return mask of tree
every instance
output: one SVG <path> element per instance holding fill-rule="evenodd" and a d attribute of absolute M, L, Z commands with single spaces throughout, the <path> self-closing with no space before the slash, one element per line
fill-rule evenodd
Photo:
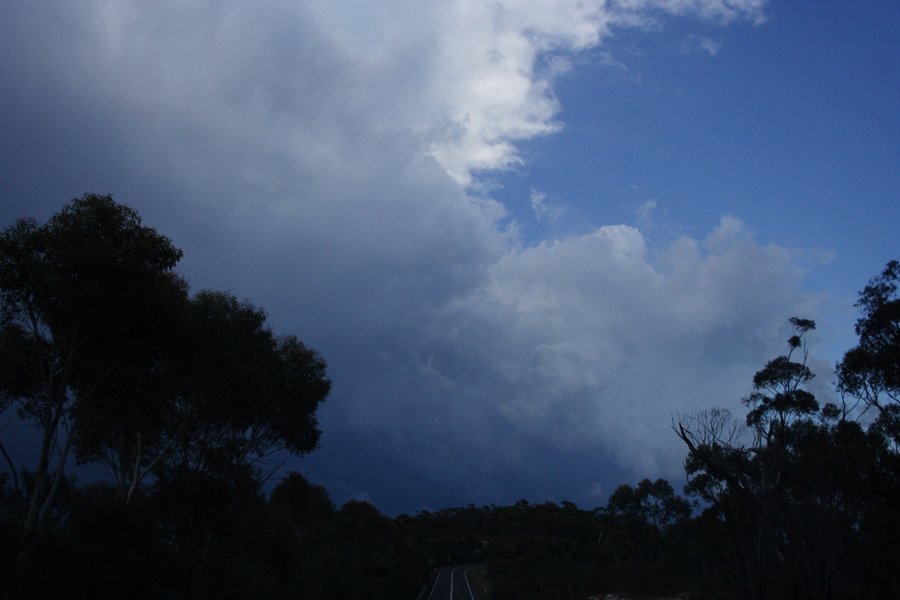
<path fill-rule="evenodd" d="M 743 578 L 746 596 L 753 598 L 837 598 L 884 594 L 893 584 L 879 580 L 870 565 L 877 558 L 869 524 L 870 507 L 883 504 L 884 491 L 871 483 L 881 478 L 877 446 L 850 413 L 830 403 L 821 408 L 811 393 L 803 387 L 814 377 L 807 365 L 806 335 L 815 325 L 812 321 L 793 318 L 794 333 L 788 341 L 789 353 L 769 361 L 753 378 L 753 392 L 743 400 L 748 409 L 746 425 L 753 434 L 749 440 L 742 435 L 740 425 L 720 410 L 681 420 L 675 430 L 690 450 L 685 464 L 689 480 L 686 490 L 703 498 L 728 529 Z"/>
<path fill-rule="evenodd" d="M 9 541 L 13 526 L 20 541 L 14 563 L 20 597 L 48 593 L 67 580 L 82 581 L 114 564 L 129 572 L 179 565 L 171 586 L 203 592 L 257 593 L 283 562 L 273 555 L 260 562 L 267 538 L 282 517 L 265 503 L 260 486 L 292 455 L 314 451 L 320 436 L 315 411 L 331 390 L 323 358 L 296 338 L 273 333 L 264 310 L 224 292 L 203 291 L 189 298 L 187 283 L 173 270 L 182 254 L 169 239 L 142 225 L 138 213 L 107 196 L 87 195 L 68 204 L 44 224 L 23 218 L 0 234 L 0 411 L 12 410 L 37 426 L 42 436 L 37 468 L 19 472 L 2 442 L 0 455 L 11 473 L 0 475 L 0 540 Z M 100 463 L 108 467 L 115 485 L 80 488 L 66 474 L 67 460 L 72 453 L 80 463 Z M 322 521 L 333 521 L 333 508 L 325 494 Z"/>
<path fill-rule="evenodd" d="M 663 594 L 685 589 L 684 569 L 680 568 L 682 532 L 691 512 L 689 502 L 675 494 L 670 484 L 665 479 L 643 479 L 634 487 L 623 483 L 611 494 L 605 509 L 597 509 L 596 514 L 602 529 L 599 537 L 600 553 L 597 567 L 598 583 L 603 589 L 630 594 Z"/>
<path fill-rule="evenodd" d="M 198 594 L 204 589 L 230 588 L 235 568 L 246 569 L 262 557 L 248 550 L 247 544 L 262 544 L 260 537 L 246 530 L 257 517 L 263 521 L 261 485 L 292 455 L 314 451 L 320 436 L 315 412 L 330 390 L 324 359 L 293 336 L 276 336 L 268 326 L 264 310 L 224 292 L 202 291 L 186 302 L 170 348 L 142 369 L 123 371 L 74 412 L 82 434 L 75 443 L 81 462 L 98 461 L 110 466 L 115 475 L 120 498 L 126 505 L 149 494 L 169 529 L 168 542 L 181 563 L 188 567 L 187 586 Z M 257 582 L 260 574 L 247 572 L 246 576 Z"/>
<path fill-rule="evenodd" d="M 155 351 L 179 302 L 184 298 L 186 284 L 172 271 L 182 254 L 169 239 L 142 225 L 138 213 L 106 196 L 88 194 L 72 201 L 42 226 L 30 219 L 20 219 L 0 235 L 0 318 L 3 371 L 0 392 L 4 407 L 14 403 L 21 418 L 32 421 L 42 433 L 39 456 L 29 491 L 29 503 L 23 526 L 26 537 L 39 528 L 53 501 L 62 479 L 75 435 L 74 409 L 97 393 L 107 379 L 130 360 L 140 360 Z"/>
<path fill-rule="evenodd" d="M 265 481 L 290 454 L 305 454 L 315 449 L 321 432 L 317 429 L 316 409 L 331 390 L 324 359 L 293 336 L 276 336 L 266 324 L 266 312 L 225 292 L 202 291 L 188 301 L 171 350 L 160 359 L 113 381 L 77 411 L 83 433 L 76 447 L 80 461 L 102 461 L 115 475 L 121 494 L 127 503 L 146 476 L 182 476 L 194 469 L 225 478 L 259 470 L 255 477 Z"/>
<path fill-rule="evenodd" d="M 607 506 L 607 513 L 616 516 L 624 515 L 636 517 L 645 524 L 660 530 L 690 517 L 690 505 L 682 498 L 676 495 L 670 484 L 665 479 L 658 479 L 654 482 L 648 479 L 642 479 L 635 489 L 625 483 L 618 487 L 609 498 Z"/>
<path fill-rule="evenodd" d="M 265 468 L 268 460 L 287 453 L 304 454 L 316 449 L 321 431 L 317 429 L 316 409 L 329 393 L 331 384 L 326 374 L 326 364 L 317 352 L 307 347 L 294 336 L 276 336 L 266 324 L 266 313 L 248 301 L 241 302 L 228 293 L 203 291 L 190 301 L 188 324 L 178 360 L 175 417 L 165 435 L 172 438 L 185 421 L 187 434 L 179 437 L 166 461 L 166 469 L 178 466 L 212 471 L 244 463 L 255 468 Z M 263 480 L 271 474 L 271 467 L 262 474 Z"/>
<path fill-rule="evenodd" d="M 865 499 L 860 526 L 859 555 L 864 556 L 868 575 L 882 597 L 897 597 L 900 593 L 900 579 L 895 566 L 900 563 L 900 550 L 896 543 L 896 533 L 900 528 L 900 516 L 897 511 L 900 500 L 900 299 L 897 294 L 900 264 L 893 259 L 860 293 L 857 305 L 861 313 L 855 327 L 860 342 L 846 353 L 836 368 L 839 392 L 861 402 L 869 409 L 874 409 L 875 417 L 866 431 L 873 458 L 862 469 L 863 479 L 860 489 Z"/>
<path fill-rule="evenodd" d="M 790 319 L 794 332 L 788 341 L 789 353 L 778 357 L 768 362 L 765 367 L 754 375 L 753 382 L 754 391 L 747 397 L 743 399 L 743 403 L 750 408 L 747 418 L 747 425 L 753 429 L 758 440 L 763 440 L 770 445 L 777 445 L 786 440 L 782 438 L 789 426 L 796 421 L 806 418 L 818 410 L 819 406 L 812 394 L 802 387 L 813 379 L 814 375 L 807 365 L 808 351 L 805 340 L 806 333 L 815 328 L 815 322 L 795 317 Z M 801 362 L 794 361 L 794 352 L 802 352 Z"/>
<path fill-rule="evenodd" d="M 880 275 L 872 279 L 862 292 L 856 305 L 863 315 L 856 321 L 855 330 L 859 338 L 859 344 L 846 352 L 836 369 L 839 391 L 859 399 L 877 411 L 877 426 L 893 443 L 895 450 L 900 448 L 900 300 L 897 296 L 897 285 L 900 278 L 900 263 L 895 260 L 888 262 Z"/>

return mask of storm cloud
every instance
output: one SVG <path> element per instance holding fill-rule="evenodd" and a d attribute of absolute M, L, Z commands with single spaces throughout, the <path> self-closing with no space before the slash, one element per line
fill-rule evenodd
<path fill-rule="evenodd" d="M 552 86 L 579 53 L 599 46 L 620 27 L 650 28 L 669 15 L 691 16 L 724 25 L 736 20 L 763 22 L 762 2 L 729 0 L 641 1 L 599 3 L 532 1 L 422 3 L 398 2 L 154 2 L 4 3 L 0 9 L 0 89 L 3 105 L 0 173 L 3 222 L 25 215 L 45 217 L 82 192 L 112 193 L 186 250 L 182 268 L 195 288 L 227 289 L 266 308 L 277 331 L 295 333 L 323 353 L 336 386 L 319 414 L 324 434 L 321 451 L 292 465 L 328 486 L 338 500 L 366 496 L 390 512 L 459 503 L 510 502 L 520 497 L 598 501 L 619 481 L 646 476 L 679 477 L 683 450 L 669 428 L 672 414 L 735 401 L 745 394 L 753 372 L 787 339 L 786 317 L 814 309 L 814 299 L 799 292 L 805 273 L 796 250 L 758 242 L 739 219 L 725 214 L 713 230 L 660 243 L 630 224 L 597 225 L 587 233 L 542 240 L 524 240 L 508 210 L 480 183 L 482 175 L 524 164 L 516 144 L 563 128 Z"/>

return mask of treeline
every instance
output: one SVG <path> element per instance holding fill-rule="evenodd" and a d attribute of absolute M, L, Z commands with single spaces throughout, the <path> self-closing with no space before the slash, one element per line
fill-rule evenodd
<path fill-rule="evenodd" d="M 87 195 L 70 203 L 44 223 L 22 218 L 0 234 L 0 412 L 18 416 L 33 428 L 37 445 L 35 464 L 18 465 L 0 439 L 4 473 L 0 474 L 0 588 L 4 597 L 185 597 L 279 597 L 282 588 L 326 586 L 324 580 L 345 581 L 331 564 L 353 557 L 369 560 L 353 539 L 359 522 L 380 523 L 366 506 L 350 505 L 335 513 L 323 500 L 315 517 L 328 523 L 316 564 L 296 557 L 295 547 L 310 548 L 311 531 L 285 504 L 298 493 L 296 480 L 285 481 L 268 503 L 261 495 L 262 484 L 276 473 L 287 456 L 313 451 L 319 442 L 316 411 L 331 389 L 324 359 L 293 336 L 277 336 L 267 324 L 264 311 L 225 292 L 205 290 L 191 296 L 186 281 L 174 270 L 183 253 L 166 237 L 143 225 L 138 213 L 106 196 Z M 70 476 L 75 462 L 107 473 L 105 483 L 79 487 Z"/>
<path fill-rule="evenodd" d="M 900 302 L 895 295 L 899 263 L 893 262 L 863 290 L 858 304 L 864 314 L 856 326 L 860 344 L 846 353 L 836 370 L 840 402 L 820 405 L 805 386 L 814 376 L 806 364 L 806 334 L 816 326 L 812 321 L 793 318 L 794 334 L 788 341 L 789 352 L 768 362 L 753 378 L 753 392 L 742 400 L 748 409 L 745 419 L 739 421 L 720 409 L 681 419 L 675 429 L 689 450 L 686 462 L 687 492 L 701 499 L 728 534 L 743 597 L 756 599 L 773 598 L 877 598 L 900 597 L 900 510 L 900 368 Z"/>
<path fill-rule="evenodd" d="M 86 195 L 71 202 L 44 223 L 22 218 L 0 234 L 0 413 L 23 420 L 34 430 L 37 456 L 34 464 L 18 465 L 0 437 L 0 598 L 237 598 L 280 599 L 413 598 L 425 585 L 432 569 L 401 524 L 383 516 L 370 504 L 353 501 L 337 509 L 324 490 L 292 472 L 265 494 L 288 457 L 314 451 L 320 437 L 315 411 L 331 389 L 323 357 L 296 338 L 273 333 L 263 310 L 226 292 L 206 290 L 193 294 L 175 268 L 183 253 L 166 237 L 143 225 L 138 213 L 106 196 Z M 93 483 L 82 484 L 73 476 L 75 464 L 91 469 Z"/>
<path fill-rule="evenodd" d="M 349 598 L 414 599 L 425 584 L 431 570 L 403 525 L 383 516 L 368 502 L 351 501 L 337 510 L 324 490 L 294 473 L 286 477 L 266 499 L 251 480 L 225 489 L 224 482 L 200 475 L 150 486 L 137 493 L 129 504 L 123 503 L 114 486 L 107 483 L 86 485 L 64 484 L 51 514 L 45 521 L 31 551 L 26 574 L 19 554 L 25 498 L 11 486 L 7 474 L 0 475 L 2 502 L 0 521 L 0 598 L 175 599 L 179 598 L 290 599 L 340 600 Z"/>
<path fill-rule="evenodd" d="M 666 481 L 646 481 L 617 488 L 604 508 L 584 512 L 569 503 L 530 505 L 524 500 L 511 507 L 468 508 L 421 514 L 411 520 L 433 544 L 439 542 L 448 562 L 486 561 L 494 599 L 575 599 L 608 592 L 630 597 L 678 596 L 687 598 L 802 599 L 900 598 L 900 300 L 897 295 L 900 264 L 893 260 L 862 291 L 859 298 L 858 345 L 848 351 L 835 369 L 838 402 L 821 405 L 807 388 L 814 375 L 807 365 L 807 336 L 816 323 L 794 317 L 786 353 L 768 362 L 752 379 L 752 392 L 742 400 L 748 414 L 740 420 L 721 408 L 675 418 L 673 429 L 686 445 L 687 500 L 678 496 Z"/>
<path fill-rule="evenodd" d="M 664 480 L 643 480 L 635 486 L 622 485 L 612 494 L 606 506 L 584 511 L 570 502 L 530 504 L 524 499 L 511 506 L 465 507 L 398 517 L 417 539 L 424 540 L 431 559 L 445 564 L 486 563 L 491 600 L 523 599 L 585 599 L 590 595 L 617 593 L 630 597 L 671 596 L 681 592 L 695 598 L 729 598 L 738 584 L 728 549 L 727 533 L 720 522 L 706 514 L 691 518 L 691 505 Z"/>
<path fill-rule="evenodd" d="M 21 219 L 0 234 L 0 412 L 26 420 L 37 433 L 37 459 L 33 465 L 18 465 L 0 437 L 0 598 L 240 598 L 279 599 L 416 598 L 441 565 L 484 562 L 489 598 L 560 600 L 610 593 L 633 597 L 848 599 L 900 597 L 900 305 L 897 294 L 900 265 L 892 260 L 859 294 L 858 342 L 836 367 L 838 402 L 821 405 L 808 390 L 807 337 L 816 323 L 795 317 L 786 353 L 768 362 L 754 377 L 743 419 L 719 409 L 676 417 L 672 428 L 686 445 L 687 500 L 662 479 L 618 487 L 603 507 L 585 511 L 568 502 L 460 508 L 387 518 L 369 503 L 352 501 L 337 509 L 324 489 L 291 472 L 271 488 L 287 457 L 314 451 L 320 436 L 315 412 L 331 390 L 324 359 L 293 336 L 275 335 L 263 310 L 228 293 L 208 290 L 193 294 L 175 268 L 182 255 L 169 239 L 142 225 L 139 214 L 106 196 L 84 195 L 42 224 Z M 104 470 L 106 479 L 85 485 L 72 477 L 74 463 Z"/>

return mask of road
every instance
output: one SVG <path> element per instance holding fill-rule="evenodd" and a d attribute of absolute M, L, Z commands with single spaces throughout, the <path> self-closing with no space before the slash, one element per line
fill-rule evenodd
<path fill-rule="evenodd" d="M 430 589 L 425 590 L 421 596 L 422 600 L 479 600 L 480 596 L 470 584 L 468 574 L 478 569 L 484 568 L 484 565 L 474 564 L 476 565 L 461 565 L 442 568 Z"/>

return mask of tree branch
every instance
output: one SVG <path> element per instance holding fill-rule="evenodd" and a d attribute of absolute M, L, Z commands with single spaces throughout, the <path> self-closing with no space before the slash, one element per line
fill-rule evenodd
<path fill-rule="evenodd" d="M 10 469 L 13 479 L 15 489 L 19 490 L 19 484 L 18 473 L 16 468 L 1 439 L 0 441 L 0 450 Z"/>

